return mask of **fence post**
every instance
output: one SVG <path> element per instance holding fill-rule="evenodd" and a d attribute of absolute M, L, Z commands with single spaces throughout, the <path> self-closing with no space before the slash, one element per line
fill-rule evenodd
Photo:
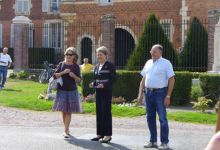
<path fill-rule="evenodd" d="M 24 70 L 28 68 L 28 24 L 32 23 L 30 22 L 32 21 L 28 18 L 24 16 L 16 16 L 12 21 L 14 25 L 14 71 L 19 71 Z"/>
<path fill-rule="evenodd" d="M 116 18 L 115 16 L 111 14 L 108 14 L 101 17 L 101 37 L 102 35 L 100 45 L 102 46 L 106 46 L 108 49 L 109 50 L 108 55 L 108 60 L 112 62 L 114 65 L 115 63 L 115 22 Z"/>

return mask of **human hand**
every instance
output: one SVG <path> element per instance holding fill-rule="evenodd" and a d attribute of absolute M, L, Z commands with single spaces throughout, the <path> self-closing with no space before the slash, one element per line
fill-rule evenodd
<path fill-rule="evenodd" d="M 164 102 L 165 107 L 168 107 L 170 104 L 170 97 L 166 96 Z"/>
<path fill-rule="evenodd" d="M 98 84 L 97 88 L 104 88 L 104 86 L 101 82 L 101 84 Z"/>
<path fill-rule="evenodd" d="M 70 73 L 70 69 L 65 69 L 63 72 L 63 74 L 66 74 Z"/>
<path fill-rule="evenodd" d="M 74 78 L 76 76 L 73 72 L 69 72 L 69 76 Z"/>
<path fill-rule="evenodd" d="M 94 87 L 94 83 L 92 81 L 89 85 L 90 88 L 93 88 Z"/>

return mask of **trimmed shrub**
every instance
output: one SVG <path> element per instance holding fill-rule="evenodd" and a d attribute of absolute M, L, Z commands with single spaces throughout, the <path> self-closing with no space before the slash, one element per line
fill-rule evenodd
<path fill-rule="evenodd" d="M 172 94 L 171 101 L 172 105 L 184 105 L 189 103 L 190 101 L 191 92 L 192 82 L 192 77 L 193 77 L 192 73 L 188 72 L 175 72 L 176 76 L 175 77 L 175 82 L 174 89 Z"/>
<path fill-rule="evenodd" d="M 206 30 L 203 26 L 201 22 L 195 17 L 194 17 L 190 26 L 189 31 L 187 34 L 187 38 L 184 44 L 184 46 L 183 50 L 180 55 L 180 59 L 181 67 L 183 67 L 184 70 L 195 71 L 207 71 L 208 51 L 208 34 Z"/>
<path fill-rule="evenodd" d="M 48 61 L 49 64 L 54 64 L 55 62 L 54 58 L 55 56 L 55 52 L 54 48 L 29 48 L 29 67 L 32 68 L 43 68 L 43 61 Z"/>
<path fill-rule="evenodd" d="M 117 79 L 115 84 L 114 85 L 113 93 L 113 97 L 121 97 L 125 98 L 127 102 L 129 102 L 137 98 L 138 94 L 140 79 L 141 81 L 141 76 L 139 71 L 118 71 L 117 74 Z M 188 72 L 176 72 L 176 80 L 174 89 L 171 100 L 172 101 L 172 105 L 183 105 L 189 103 L 190 99 L 191 90 L 192 82 L 192 77 L 193 77 L 192 73 Z M 83 82 L 82 83 L 82 90 L 83 96 L 86 96 L 95 92 L 94 89 L 89 88 L 89 84 L 93 79 L 93 73 L 86 73 L 82 75 Z"/>
<path fill-rule="evenodd" d="M 215 107 L 214 106 L 217 102 L 219 100 L 220 88 L 220 75 L 216 74 L 211 74 L 205 73 L 200 75 L 200 85 L 202 89 L 204 96 L 209 99 L 212 99 L 212 102 L 211 107 Z"/>
<path fill-rule="evenodd" d="M 147 20 L 144 24 L 144 26 L 143 31 L 133 52 L 130 56 L 127 63 L 126 68 L 126 69 L 131 70 L 141 69 L 139 68 L 145 65 L 146 61 L 147 60 L 151 58 L 150 51 L 153 45 L 156 44 L 161 44 L 164 48 L 163 57 L 169 59 L 175 68 L 178 64 L 178 58 L 177 53 L 172 44 L 167 37 L 164 32 L 163 29 L 158 20 L 154 14 L 150 14 Z"/>
<path fill-rule="evenodd" d="M 82 85 L 81 83 L 82 87 L 82 95 L 85 97 L 89 95 L 90 94 L 94 94 L 95 92 L 95 90 L 94 89 L 89 87 L 89 84 L 93 81 L 94 77 L 94 73 L 90 72 L 92 73 L 83 73 L 82 76 Z"/>
<path fill-rule="evenodd" d="M 120 96 L 124 98 L 128 101 L 131 101 L 137 98 L 139 86 L 139 81 L 140 83 L 141 77 L 140 72 L 136 71 L 118 71 L 117 74 L 116 81 L 113 88 L 113 96 L 116 97 L 120 97 Z M 94 74 L 92 73 L 84 73 L 82 76 L 83 81 L 82 84 L 82 90 L 83 96 L 86 96 L 90 94 L 92 94 L 96 91 L 93 89 L 89 88 L 89 83 L 93 81 Z"/>
<path fill-rule="evenodd" d="M 120 96 L 125 98 L 129 102 L 137 98 L 138 94 L 139 86 L 139 84 L 141 80 L 141 76 L 139 71 L 119 71 L 121 72 L 117 72 L 117 76 L 116 83 L 114 85 L 113 92 L 113 96 L 116 97 L 120 97 Z"/>

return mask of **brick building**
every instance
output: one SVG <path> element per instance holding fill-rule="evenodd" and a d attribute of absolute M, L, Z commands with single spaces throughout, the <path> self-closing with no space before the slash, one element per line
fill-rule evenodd
<path fill-rule="evenodd" d="M 101 17 L 107 14 L 112 14 L 115 18 L 113 20 L 115 37 L 111 39 L 115 49 L 117 58 L 118 51 L 124 52 L 120 49 L 132 49 L 137 42 L 143 27 L 143 22 L 151 12 L 155 13 L 159 19 L 166 34 L 177 50 L 183 46 L 186 33 L 190 19 L 195 16 L 199 18 L 210 33 L 210 43 L 209 47 L 210 51 L 209 56 L 209 65 L 211 66 L 213 58 L 213 46 L 212 46 L 214 30 L 213 29 L 218 17 L 220 6 L 220 0 L 0 0 L 0 47 L 6 46 L 10 47 L 14 47 L 14 25 L 12 24 L 12 20 L 15 16 L 22 15 L 27 16 L 32 22 L 29 26 L 29 31 L 28 35 L 29 39 L 29 47 L 51 47 L 62 50 L 68 46 L 75 46 L 79 51 L 81 58 L 89 56 L 94 64 L 94 60 L 95 49 L 99 46 L 103 35 L 102 32 L 102 25 Z M 119 65 L 124 65 L 124 64 L 129 54 L 125 54 L 125 58 L 123 58 L 123 62 L 115 62 Z M 124 45 L 121 44 L 125 35 L 127 40 Z M 209 22 L 211 25 L 207 26 Z"/>

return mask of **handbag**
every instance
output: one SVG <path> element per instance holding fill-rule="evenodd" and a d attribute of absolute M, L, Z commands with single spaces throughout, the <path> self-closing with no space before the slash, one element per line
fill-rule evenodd
<path fill-rule="evenodd" d="M 52 90 L 57 90 L 59 85 L 62 86 L 63 86 L 63 82 L 62 77 L 56 78 L 55 79 L 53 75 L 49 80 L 49 88 Z M 62 71 L 64 64 L 64 62 L 62 62 L 61 71 Z"/>

